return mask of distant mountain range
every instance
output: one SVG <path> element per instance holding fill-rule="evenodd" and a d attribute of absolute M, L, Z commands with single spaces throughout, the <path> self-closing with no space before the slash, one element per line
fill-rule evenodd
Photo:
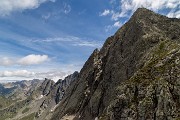
<path fill-rule="evenodd" d="M 35 79 L 30 81 L 25 81 L 27 80 L 13 82 L 3 83 L 0 84 L 0 120 L 10 119 L 11 120 L 27 120 L 35 118 L 41 120 L 46 117 L 47 113 L 52 112 L 55 107 L 61 100 L 63 97 L 66 90 L 72 82 L 76 79 L 79 74 L 78 72 L 74 72 L 73 74 L 68 76 L 63 80 L 59 80 L 55 83 L 54 81 L 49 79 L 45 79 L 44 81 Z"/>
<path fill-rule="evenodd" d="M 180 119 L 180 19 L 170 18 L 157 14 L 145 8 L 139 8 L 132 16 L 128 22 L 124 25 L 112 36 L 108 38 L 100 50 L 96 49 L 91 55 L 84 65 L 80 72 L 81 73 L 76 72 L 57 82 L 47 79 L 43 81 L 38 80 L 17 82 L 13 83 L 1 84 L 0 89 L 1 96 L 0 101 L 1 105 L 0 114 L 0 120 L 153 120 L 176 120 Z"/>
<path fill-rule="evenodd" d="M 21 81 L 23 80 L 0 80 L 0 83 L 7 83 L 12 82 Z"/>

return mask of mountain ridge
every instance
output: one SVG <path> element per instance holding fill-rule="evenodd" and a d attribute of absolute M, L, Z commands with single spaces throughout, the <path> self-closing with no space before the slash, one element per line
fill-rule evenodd
<path fill-rule="evenodd" d="M 91 55 L 82 68 L 78 79 L 65 95 L 65 99 L 62 100 L 59 106 L 56 110 L 54 116 L 53 114 L 52 120 L 57 120 L 61 118 L 66 115 L 75 115 L 74 120 L 85 119 L 89 120 L 96 119 L 113 119 L 117 120 L 130 117 L 132 119 L 141 119 L 141 117 L 138 117 L 140 113 L 137 112 L 137 108 L 139 104 L 134 107 L 136 115 L 134 117 L 122 111 L 126 108 L 121 108 L 121 106 L 117 106 L 121 111 L 116 113 L 112 111 L 107 112 L 109 109 L 114 99 L 116 99 L 117 95 L 115 92 L 118 86 L 131 79 L 133 76 L 147 64 L 145 58 L 150 58 L 145 54 L 149 55 L 152 53 L 157 56 L 161 57 L 160 55 L 153 53 L 153 50 L 156 51 L 156 47 L 160 46 L 164 49 L 166 49 L 162 46 L 167 46 L 167 51 L 171 52 L 172 48 L 168 48 L 167 45 L 172 46 L 177 44 L 177 48 L 173 48 L 178 50 L 179 46 L 178 46 L 180 39 L 180 19 L 171 19 L 153 12 L 144 8 L 139 8 L 125 25 L 122 26 L 115 34 L 115 35 L 108 38 L 103 46 L 100 50 L 96 49 Z M 135 91 L 135 97 L 139 97 L 135 86 L 135 89 L 130 89 L 131 91 Z M 129 109 L 130 113 L 134 110 Z M 142 117 L 147 117 L 146 114 Z M 167 59 L 165 57 L 161 59 Z M 161 61 L 158 58 L 157 61 Z M 123 106 L 123 104 L 119 104 Z"/>
<path fill-rule="evenodd" d="M 134 13 L 127 23 L 126 23 L 112 36 L 107 38 L 102 48 L 100 49 L 95 49 L 79 72 L 75 72 L 64 79 L 65 80 L 59 79 L 56 83 L 52 80 L 46 78 L 44 81 L 22 81 L 12 84 L 8 84 L 0 86 L 0 91 L 12 88 L 13 93 L 7 92 L 6 98 L 0 96 L 0 101 L 2 101 L 0 112 L 0 120 L 35 120 L 114 120 L 124 120 L 128 119 L 139 120 L 149 119 L 164 120 L 180 119 L 180 39 L 180 19 L 166 17 L 144 8 L 139 8 Z M 15 86 L 16 90 L 12 87 Z"/>

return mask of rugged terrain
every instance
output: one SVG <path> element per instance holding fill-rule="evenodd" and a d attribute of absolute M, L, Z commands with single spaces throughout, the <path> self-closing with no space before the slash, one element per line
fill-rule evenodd
<path fill-rule="evenodd" d="M 44 81 L 37 80 L 27 81 L 22 81 L 6 83 L 0 84 L 1 86 L 1 90 L 0 88 L 1 93 L 0 100 L 0 120 L 34 120 L 32 119 L 40 120 L 44 120 L 48 113 L 53 112 L 55 108 L 59 103 L 63 97 L 66 90 L 71 83 L 72 82 L 77 78 L 78 74 L 78 72 L 74 72 L 74 73 L 68 76 L 63 80 L 60 79 L 59 81 L 55 83 L 54 81 L 49 79 L 45 79 Z"/>
<path fill-rule="evenodd" d="M 41 85 L 42 81 L 38 80 L 27 81 L 23 80 L 25 81 L 10 82 L 6 83 L 1 83 L 0 86 L 1 86 L 0 89 L 0 120 L 4 120 L 7 119 L 12 118 L 18 114 L 19 110 L 26 106 L 26 105 L 30 105 L 29 104 L 32 99 L 31 99 L 29 94 L 33 91 L 37 89 Z"/>
<path fill-rule="evenodd" d="M 129 119 L 134 120 L 144 120 L 148 119 L 161 120 L 175 120 L 180 119 L 180 19 L 170 18 L 157 14 L 144 8 L 139 8 L 132 16 L 129 21 L 125 24 L 112 36 L 108 38 L 100 50 L 96 49 L 91 55 L 84 65 L 79 74 L 78 72 L 68 76 L 63 80 L 59 80 L 55 84 L 52 80 L 46 79 L 42 82 L 35 82 L 33 87 L 27 87 L 28 85 L 21 84 L 18 88 L 23 88 L 16 91 L 16 87 L 10 84 L 0 86 L 0 91 L 6 91 L 6 93 L 2 92 L 1 95 L 6 96 L 0 98 L 2 104 L 0 111 L 0 120 L 10 119 L 11 120 L 50 120 L 125 120 Z"/>
<path fill-rule="evenodd" d="M 162 120 L 166 119 L 170 120 L 175 119 L 180 119 L 180 85 L 180 20 L 173 18 L 172 19 L 155 13 L 144 8 L 139 8 L 133 15 L 128 22 L 124 25 L 112 36 L 107 39 L 104 45 L 100 50 L 96 49 L 89 58 L 80 72 L 78 79 L 70 86 L 62 100 L 52 116 L 52 120 L 58 120 L 63 119 L 69 116 L 75 116 L 71 119 L 78 120 L 124 120 L 131 119 L 135 120 L 138 119 L 142 120 L 147 119 Z"/>

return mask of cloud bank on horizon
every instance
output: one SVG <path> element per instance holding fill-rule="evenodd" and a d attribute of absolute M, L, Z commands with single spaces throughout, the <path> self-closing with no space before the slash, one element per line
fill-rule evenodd
<path fill-rule="evenodd" d="M 30 79 L 37 79 L 48 78 L 53 80 L 56 81 L 60 79 L 62 79 L 68 75 L 69 73 L 70 75 L 70 72 L 68 73 L 61 71 L 57 71 L 41 72 L 34 72 L 26 70 L 16 70 L 12 71 L 6 71 L 0 72 L 0 77 L 4 78 L 8 77 L 15 78 L 23 78 L 21 77 L 26 78 L 29 80 Z M 4 80 L 6 80 L 5 78 Z"/>
<path fill-rule="evenodd" d="M 20 80 L 37 78 L 42 79 L 46 77 L 56 80 L 60 79 L 73 72 L 81 69 L 84 63 L 95 48 L 100 48 L 107 37 L 110 36 L 126 22 L 137 8 L 144 7 L 166 16 L 180 18 L 180 0 L 98 0 L 85 1 L 79 0 L 75 1 L 71 0 L 0 0 L 0 46 L 1 44 L 0 53 L 0 80 Z"/>

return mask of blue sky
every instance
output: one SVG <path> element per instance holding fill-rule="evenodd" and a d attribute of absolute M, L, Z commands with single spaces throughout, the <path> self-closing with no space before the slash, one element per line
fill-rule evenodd
<path fill-rule="evenodd" d="M 56 80 L 65 76 L 76 70 L 80 70 L 84 63 L 95 48 L 101 48 L 107 37 L 113 35 L 117 29 L 121 27 L 130 17 L 138 7 L 145 7 L 154 11 L 165 15 L 169 17 L 173 17 L 180 18 L 180 1 L 178 0 L 128 0 L 15 0 L 0 0 L 0 76 L 0 80 L 18 80 L 38 78 L 43 79 L 41 78 L 47 77 Z"/>

